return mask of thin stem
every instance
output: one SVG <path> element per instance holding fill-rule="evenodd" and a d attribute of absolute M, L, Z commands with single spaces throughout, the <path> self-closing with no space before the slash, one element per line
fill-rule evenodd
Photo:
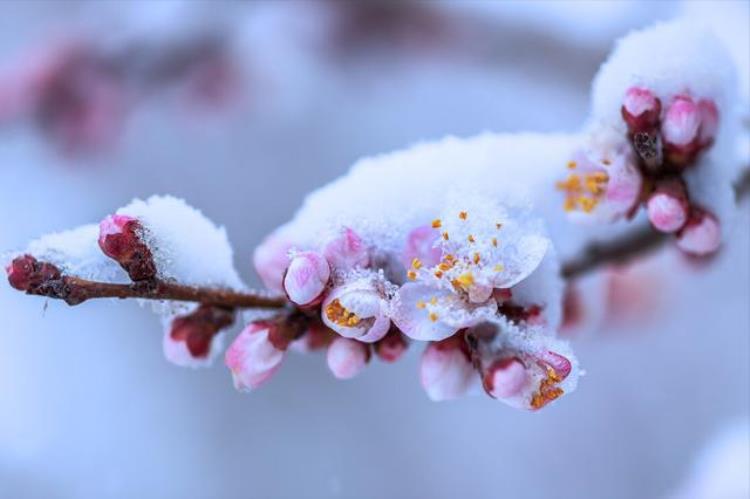
<path fill-rule="evenodd" d="M 125 284 L 118 284 L 94 281 L 68 276 L 58 279 L 27 290 L 27 294 L 44 296 L 63 300 L 70 305 L 76 305 L 90 299 L 105 298 L 133 298 L 153 300 L 163 300 L 193 302 L 229 308 L 265 308 L 276 309 L 285 307 L 288 302 L 284 297 L 270 297 L 257 294 L 240 292 L 226 289 L 219 289 L 195 287 L 157 280 Z"/>

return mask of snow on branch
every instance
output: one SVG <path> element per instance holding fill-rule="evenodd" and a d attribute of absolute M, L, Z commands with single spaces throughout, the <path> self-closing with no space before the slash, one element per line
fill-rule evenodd
<path fill-rule="evenodd" d="M 392 363 L 415 341 L 428 342 L 420 363 L 421 382 L 431 400 L 450 400 L 480 387 L 490 396 L 516 408 L 537 410 L 575 389 L 583 372 L 568 343 L 557 337 L 567 313 L 566 283 L 596 269 L 643 255 L 674 236 L 680 249 L 697 257 L 717 251 L 735 208 L 732 181 L 737 200 L 749 194 L 748 172 L 741 173 L 732 66 L 712 35 L 676 22 L 627 36 L 620 44 L 595 80 L 592 116 L 580 134 L 484 134 L 470 139 L 449 138 L 358 161 L 346 175 L 310 194 L 292 220 L 272 232 L 256 249 L 253 264 L 270 294 L 249 292 L 237 274 L 226 232 L 182 201 L 168 196 L 135 201 L 96 224 L 44 237 L 13 257 L 7 268 L 10 285 L 22 291 L 76 303 L 95 298 L 133 298 L 152 301 L 165 322 L 164 353 L 175 364 L 195 367 L 208 365 L 220 352 L 223 332 L 235 322 L 237 308 L 259 309 L 224 354 L 238 390 L 255 390 L 279 369 L 289 350 L 327 349 L 326 361 L 335 378 L 347 379 L 357 375 L 374 356 Z M 571 218 L 627 224 L 644 205 L 650 225 L 612 231 L 603 225 L 570 223 Z M 555 183 L 561 165 L 566 165 L 568 176 Z"/>

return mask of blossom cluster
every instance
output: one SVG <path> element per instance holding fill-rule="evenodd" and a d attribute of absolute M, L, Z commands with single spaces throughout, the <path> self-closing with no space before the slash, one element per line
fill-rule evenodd
<path fill-rule="evenodd" d="M 604 64 L 594 82 L 592 114 L 585 139 L 565 163 L 569 173 L 556 186 L 565 194 L 564 209 L 580 218 L 594 217 L 599 220 L 611 221 L 634 217 L 642 205 L 650 223 L 656 230 L 675 235 L 677 246 L 686 253 L 699 256 L 713 253 L 719 248 L 722 237 L 721 218 L 726 214 L 737 164 L 734 108 L 736 87 L 732 64 L 726 51 L 713 36 L 690 24 L 671 23 L 632 34 L 620 41 L 608 62 Z"/>

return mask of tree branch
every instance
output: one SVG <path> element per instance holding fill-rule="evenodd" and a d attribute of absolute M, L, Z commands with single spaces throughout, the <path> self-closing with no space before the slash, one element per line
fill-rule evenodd
<path fill-rule="evenodd" d="M 157 280 L 146 281 L 127 284 L 118 284 L 94 281 L 68 276 L 64 276 L 59 279 L 49 281 L 26 290 L 26 294 L 44 296 L 63 300 L 70 305 L 77 305 L 90 299 L 103 298 L 116 298 L 123 299 L 130 298 L 192 302 L 229 308 L 265 308 L 276 309 L 285 307 L 289 301 L 282 297 L 271 297 L 258 294 L 240 292 L 226 289 L 216 289 L 190 286 Z"/>

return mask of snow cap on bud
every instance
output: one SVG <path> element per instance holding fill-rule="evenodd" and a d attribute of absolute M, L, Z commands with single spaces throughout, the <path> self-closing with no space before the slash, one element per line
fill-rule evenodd
<path fill-rule="evenodd" d="M 385 362 L 392 363 L 401 358 L 408 348 L 408 341 L 404 335 L 394 327 L 392 327 L 388 334 L 374 344 L 374 350 L 378 357 Z"/>
<path fill-rule="evenodd" d="M 291 301 L 301 306 L 311 306 L 319 303 L 326 288 L 330 275 L 330 268 L 325 258 L 319 253 L 312 251 L 303 251 L 295 254 L 292 258 L 283 280 L 284 290 Z"/>
<path fill-rule="evenodd" d="M 354 338 L 367 343 L 374 342 L 381 339 L 388 333 L 391 323 L 387 315 L 387 303 L 373 276 L 361 276 L 333 288 L 322 304 L 321 317 L 324 323 L 342 336 L 349 338 Z"/>
<path fill-rule="evenodd" d="M 330 370 L 337 379 L 348 379 L 352 378 L 361 372 L 369 361 L 370 357 L 370 350 L 368 345 L 359 341 L 348 338 L 338 337 L 329 345 L 327 352 L 327 363 Z"/>
<path fill-rule="evenodd" d="M 350 270 L 359 267 L 365 268 L 369 262 L 369 257 L 367 248 L 361 238 L 351 228 L 343 227 L 337 236 L 330 240 L 324 247 L 323 254 L 331 267 L 337 269 Z"/>
<path fill-rule="evenodd" d="M 401 260 L 406 268 L 410 268 L 415 260 L 421 262 L 422 265 L 429 267 L 439 264 L 442 254 L 441 249 L 435 243 L 440 239 L 440 232 L 430 225 L 424 225 L 416 228 L 409 232 Z M 439 223 L 436 220 L 435 224 Z"/>
<path fill-rule="evenodd" d="M 194 311 L 186 315 L 176 317 L 171 323 L 163 338 L 163 345 L 165 357 L 174 364 L 187 367 L 200 367 L 209 365 L 219 349 L 218 335 L 222 329 L 229 327 L 234 321 L 234 312 L 223 308 L 207 305 L 201 305 Z"/>
<path fill-rule="evenodd" d="M 677 235 L 677 246 L 683 251 L 689 254 L 700 256 L 706 255 L 715 252 L 719 247 L 721 243 L 721 230 L 719 222 L 715 216 L 708 212 L 699 208 L 693 207 L 689 218 L 687 222 Z"/>
<path fill-rule="evenodd" d="M 100 234 L 98 240 L 99 246 L 104 254 L 118 262 L 128 274 L 133 281 L 140 281 L 154 278 L 157 272 L 152 253 L 142 238 L 143 229 L 141 223 L 135 218 L 125 215 L 114 214 L 106 217 L 100 224 Z"/>
<path fill-rule="evenodd" d="M 27 254 L 15 258 L 5 268 L 9 284 L 14 288 L 20 291 L 29 291 L 49 281 L 60 279 L 61 273 L 57 267 L 49 263 L 44 262 L 40 262 L 32 256 Z"/>
<path fill-rule="evenodd" d="M 658 125 L 659 117 L 661 110 L 661 101 L 648 89 L 634 86 L 629 88 L 626 92 L 621 110 L 622 117 L 626 122 L 631 133 L 642 132 L 650 130 Z"/>
<path fill-rule="evenodd" d="M 527 383 L 529 378 L 526 368 L 521 360 L 515 357 L 507 357 L 493 362 L 484 372 L 482 378 L 484 388 L 487 393 L 494 398 L 504 398 L 516 396 L 523 390 Z"/>
<path fill-rule="evenodd" d="M 279 293 L 283 293 L 283 283 L 284 273 L 289 265 L 289 251 L 292 246 L 290 242 L 282 236 L 274 233 L 270 235 L 254 250 L 253 261 L 255 269 L 264 285 L 271 291 Z"/>
<path fill-rule="evenodd" d="M 421 383 L 429 398 L 434 401 L 440 401 L 458 398 L 467 392 L 475 376 L 475 371 L 471 361 L 468 349 L 462 334 L 457 334 L 449 338 L 436 342 L 430 343 L 425 350 L 422 357 L 420 367 L 420 375 Z"/>
<path fill-rule="evenodd" d="M 658 182 L 654 191 L 647 200 L 647 210 L 649 219 L 653 226 L 658 230 L 667 233 L 675 232 L 684 226 L 688 218 L 689 206 L 687 194 L 684 183 L 679 178 L 671 178 Z"/>
<path fill-rule="evenodd" d="M 264 383 L 278 370 L 285 355 L 285 350 L 279 347 L 278 342 L 273 341 L 273 330 L 276 326 L 270 323 L 259 322 L 249 324 L 237 337 L 225 353 L 225 363 L 232 373 L 235 389 L 242 391 L 250 391 L 259 387 Z"/>

